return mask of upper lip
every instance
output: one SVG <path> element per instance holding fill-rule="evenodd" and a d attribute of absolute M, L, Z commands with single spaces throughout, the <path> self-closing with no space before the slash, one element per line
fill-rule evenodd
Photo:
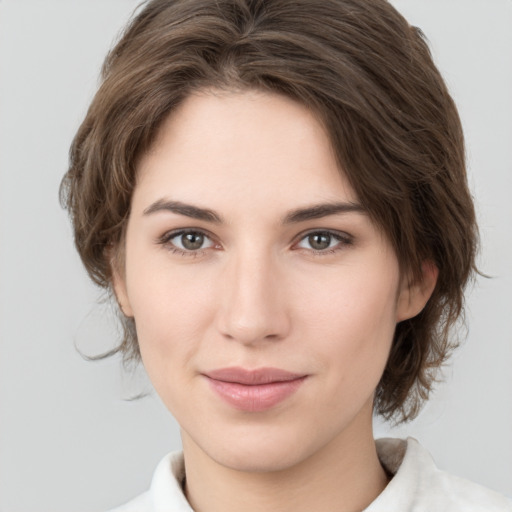
<path fill-rule="evenodd" d="M 247 369 L 239 367 L 229 367 L 208 371 L 203 374 L 212 379 L 221 381 L 241 384 L 246 385 L 258 385 L 267 384 L 275 382 L 283 382 L 290 381 L 305 377 L 305 374 L 299 374 L 282 369 L 269 367 L 254 369 Z"/>

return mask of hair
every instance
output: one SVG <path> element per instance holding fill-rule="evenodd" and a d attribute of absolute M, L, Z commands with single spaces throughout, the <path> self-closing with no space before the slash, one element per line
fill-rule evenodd
<path fill-rule="evenodd" d="M 478 235 L 473 204 L 467 185 L 463 134 L 456 107 L 434 62 L 422 32 L 411 25 L 385 0 L 154 0 L 143 4 L 103 63 L 101 84 L 71 145 L 69 169 L 61 185 L 61 200 L 72 218 L 76 247 L 93 282 L 112 292 L 112 252 L 122 255 L 131 199 L 136 182 L 138 159 L 151 147 L 162 121 L 192 92 L 205 89 L 256 90 L 282 94 L 308 107 L 325 126 L 340 167 L 366 210 L 393 245 L 402 270 L 412 281 L 421 279 L 423 263 L 434 263 L 440 275 L 430 300 L 420 314 L 397 325 L 389 358 L 375 395 L 374 411 L 399 423 L 414 418 L 436 381 L 437 371 L 458 343 L 452 333 L 464 311 L 464 288 L 474 274 Z M 105 355 L 121 352 L 125 363 L 141 360 L 133 319 L 122 316 L 123 339 L 117 348 Z"/>

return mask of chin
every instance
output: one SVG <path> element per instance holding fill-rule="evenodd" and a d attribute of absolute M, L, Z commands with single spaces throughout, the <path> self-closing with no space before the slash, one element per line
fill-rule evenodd
<path fill-rule="evenodd" d="M 272 473 L 286 470 L 298 464 L 303 460 L 304 456 L 288 446 L 284 448 L 278 449 L 270 445 L 239 449 L 241 448 L 219 451 L 211 456 L 219 464 L 235 471 L 251 473 Z"/>
<path fill-rule="evenodd" d="M 264 429 L 260 428 L 256 429 L 250 428 L 243 432 L 233 433 L 230 437 L 216 436 L 209 437 L 206 443 L 197 445 L 207 456 L 218 464 L 235 471 L 257 473 L 265 473 L 282 471 L 295 466 L 315 453 L 320 448 L 312 443 L 312 437 L 304 432 L 300 433 L 277 429 Z"/>

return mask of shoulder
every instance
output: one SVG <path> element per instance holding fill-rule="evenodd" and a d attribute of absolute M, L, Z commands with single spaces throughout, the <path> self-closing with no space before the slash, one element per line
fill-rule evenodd
<path fill-rule="evenodd" d="M 160 461 L 153 475 L 150 489 L 127 503 L 108 512 L 156 512 L 162 510 L 168 510 L 174 512 L 193 512 L 188 503 L 182 490 L 182 486 L 185 475 L 184 461 L 182 452 L 175 452 L 167 455 Z"/>
<path fill-rule="evenodd" d="M 428 451 L 419 444 L 415 439 L 410 438 L 406 441 L 397 439 L 383 439 L 377 441 L 377 448 L 381 462 L 394 476 L 384 491 L 367 510 L 367 512 L 378 512 L 386 510 L 388 506 L 393 506 L 393 510 L 404 510 L 418 512 L 425 512 L 434 510 L 438 512 L 485 512 L 512 512 L 512 501 L 501 494 L 469 481 L 450 474 L 437 468 Z"/>
<path fill-rule="evenodd" d="M 462 478 L 447 473 L 440 470 L 436 480 L 438 492 L 436 496 L 432 498 L 432 503 L 438 503 L 440 507 L 444 502 L 447 511 L 463 510 L 489 512 L 499 512 L 512 511 L 512 500 L 492 490 Z M 444 509 L 438 508 L 439 511 Z"/>
<path fill-rule="evenodd" d="M 147 491 L 125 504 L 107 512 L 152 512 L 153 510 L 151 503 L 151 499 L 149 491 Z"/>

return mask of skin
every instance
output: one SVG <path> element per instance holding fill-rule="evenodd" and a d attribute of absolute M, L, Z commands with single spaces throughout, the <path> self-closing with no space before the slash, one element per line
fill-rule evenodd
<path fill-rule="evenodd" d="M 401 275 L 397 258 L 387 239 L 365 213 L 336 162 L 325 130 L 308 109 L 282 96 L 253 91 L 237 92 L 206 91 L 192 95 L 164 122 L 153 148 L 141 159 L 127 228 L 124 269 L 114 269 L 114 288 L 124 314 L 135 318 L 143 363 L 158 394 L 181 426 L 187 476 L 186 495 L 196 511 L 352 511 L 364 509 L 382 490 L 389 481 L 378 460 L 372 433 L 372 406 L 374 393 L 386 364 L 396 323 L 417 314 L 424 306 L 435 284 L 436 273 L 430 265 L 422 282 L 412 285 Z M 232 366 L 247 368 L 275 367 L 307 376 L 296 392 L 275 406 L 262 412 L 239 411 L 219 398 L 209 385 L 204 372 Z M 296 210 L 342 203 L 347 211 L 317 213 L 317 218 L 291 218 Z M 176 208 L 177 202 L 212 211 L 217 218 L 191 218 L 191 209 Z M 187 240 L 199 246 L 191 250 Z"/>

